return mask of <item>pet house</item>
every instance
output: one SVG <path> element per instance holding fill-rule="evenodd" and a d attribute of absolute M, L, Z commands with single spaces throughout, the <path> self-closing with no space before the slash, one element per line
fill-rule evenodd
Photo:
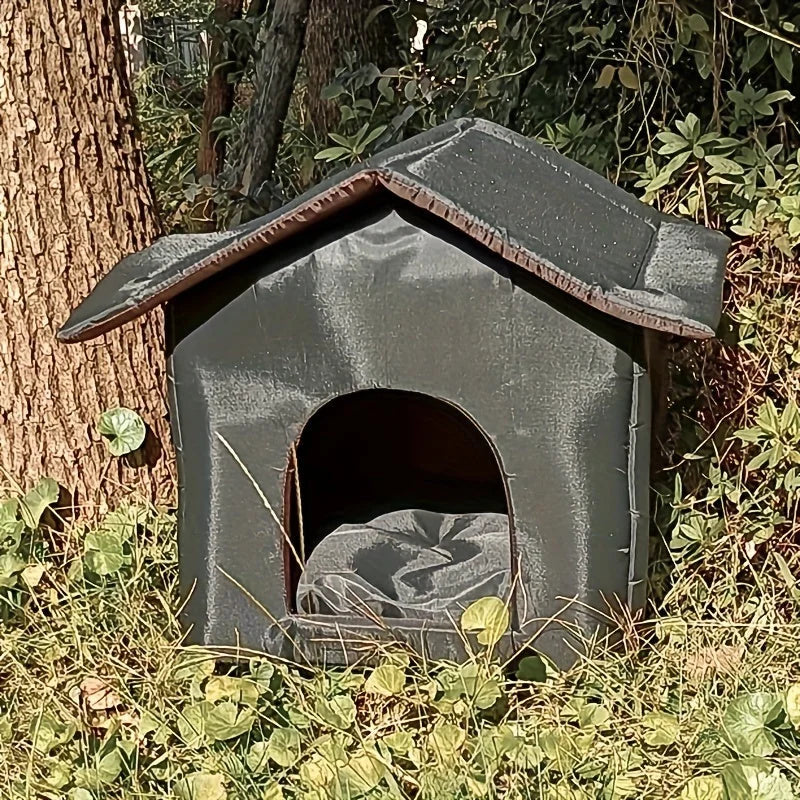
<path fill-rule="evenodd" d="M 489 594 L 508 599 L 513 623 L 502 648 L 529 643 L 559 660 L 569 660 L 571 632 L 592 632 L 609 606 L 643 607 L 647 561 L 651 391 L 648 373 L 660 358 L 658 333 L 700 338 L 713 336 L 719 313 L 726 237 L 686 221 L 662 215 L 601 177 L 527 139 L 483 120 L 459 120 L 440 126 L 328 180 L 274 213 L 222 233 L 170 236 L 127 258 L 104 277 L 59 333 L 62 341 L 88 340 L 165 303 L 171 418 L 179 469 L 179 543 L 183 587 L 192 593 L 184 611 L 193 642 L 246 647 L 333 663 L 357 656 L 365 640 L 398 638 L 439 657 L 457 656 L 463 646 L 454 622 L 470 601 Z"/>

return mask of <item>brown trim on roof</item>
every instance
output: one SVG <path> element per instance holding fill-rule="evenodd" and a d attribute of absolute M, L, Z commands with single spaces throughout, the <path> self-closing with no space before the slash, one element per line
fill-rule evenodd
<path fill-rule="evenodd" d="M 390 169 L 372 169 L 359 172 L 284 214 L 263 227 L 204 258 L 140 303 L 110 316 L 62 340 L 68 342 L 84 341 L 107 332 L 138 317 L 224 269 L 265 248 L 273 245 L 299 232 L 313 222 L 323 219 L 382 188 L 452 225 L 496 254 L 592 307 L 621 320 L 655 330 L 691 338 L 711 338 L 714 332 L 704 327 L 688 325 L 679 318 L 646 310 L 604 293 L 599 287 L 589 285 L 549 263 L 535 258 L 530 252 L 499 237 L 493 228 L 472 218 L 429 190 L 407 181 Z"/>

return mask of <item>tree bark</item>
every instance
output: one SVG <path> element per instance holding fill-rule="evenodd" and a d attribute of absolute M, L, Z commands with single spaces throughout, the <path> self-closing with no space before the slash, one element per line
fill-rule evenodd
<path fill-rule="evenodd" d="M 310 121 L 318 137 L 322 140 L 338 121 L 339 112 L 335 101 L 325 100 L 322 95 L 323 89 L 333 81 L 337 69 L 345 63 L 345 53 L 355 50 L 359 64 L 374 63 L 382 68 L 392 62 L 392 55 L 396 50 L 396 32 L 389 10 L 383 10 L 367 25 L 369 14 L 376 6 L 384 4 L 384 0 L 313 0 L 309 17 L 304 56 L 307 85 L 306 106 Z"/>
<path fill-rule="evenodd" d="M 310 0 L 275 0 L 270 19 L 270 23 L 263 36 L 264 41 L 256 57 L 255 80 L 255 93 L 245 121 L 241 149 L 232 172 L 234 187 L 260 205 L 269 206 L 268 182 L 273 172 L 296 73 L 302 52 Z"/>
<path fill-rule="evenodd" d="M 215 179 L 224 165 L 226 140 L 211 129 L 217 117 L 229 117 L 233 108 L 235 85 L 228 80 L 237 68 L 236 57 L 230 46 L 229 23 L 242 17 L 243 0 L 216 0 L 213 17 L 213 28 L 209 56 L 209 75 L 205 94 L 195 175 L 199 179 L 205 176 Z M 215 229 L 213 202 L 206 191 L 202 193 L 200 201 L 195 205 L 192 223 L 193 230 L 211 230 Z"/>
<path fill-rule="evenodd" d="M 148 244 L 159 231 L 153 201 L 132 117 L 132 97 L 126 77 L 114 0 L 3 0 L 0 6 L 0 334 L 0 485 L 27 484 L 47 473 L 73 492 L 79 505 L 102 510 L 105 494 L 121 485 L 157 502 L 171 500 L 174 484 L 172 460 L 159 452 L 159 442 L 169 442 L 165 423 L 163 342 L 160 315 L 155 315 L 85 346 L 58 346 L 53 333 L 96 282 L 120 257 Z M 99 412 L 121 404 L 140 412 L 154 433 L 143 467 L 110 455 L 96 430 Z"/>

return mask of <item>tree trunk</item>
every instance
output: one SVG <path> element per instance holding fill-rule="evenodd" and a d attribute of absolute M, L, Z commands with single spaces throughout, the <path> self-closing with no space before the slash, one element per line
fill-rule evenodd
<path fill-rule="evenodd" d="M 132 98 L 126 77 L 114 0 L 1 0 L 0 11 L 0 301 L 0 484 L 26 484 L 47 473 L 74 493 L 78 503 L 94 511 L 107 492 L 121 485 L 158 502 L 173 497 L 172 459 L 159 450 L 158 441 L 168 442 L 165 420 L 162 329 L 159 314 L 84 346 L 57 345 L 53 334 L 72 309 L 120 257 L 148 244 L 159 231 L 154 206 L 132 118 Z M 143 467 L 111 456 L 97 432 L 98 413 L 117 404 L 138 410 L 153 431 Z"/>
<path fill-rule="evenodd" d="M 302 52 L 310 0 L 275 0 L 270 19 L 270 23 L 263 36 L 264 40 L 256 59 L 255 80 L 255 93 L 247 115 L 241 146 L 233 171 L 233 186 L 261 206 L 269 206 L 269 193 L 268 183 L 274 168 L 284 123 L 293 89 L 295 76 Z"/>
<path fill-rule="evenodd" d="M 228 80 L 237 67 L 234 54 L 230 45 L 231 38 L 228 24 L 242 17 L 243 0 L 216 0 L 213 18 L 213 27 L 209 58 L 209 76 L 204 101 L 196 169 L 197 179 L 207 176 L 213 180 L 217 177 L 224 163 L 226 140 L 211 129 L 217 117 L 229 117 L 233 108 L 235 85 Z M 194 210 L 192 225 L 193 230 L 215 230 L 212 198 L 204 190 Z"/>
<path fill-rule="evenodd" d="M 372 62 L 382 68 L 392 62 L 392 56 L 397 47 L 396 32 L 389 10 L 385 8 L 369 22 L 370 11 L 383 4 L 384 0 L 313 0 L 309 17 L 304 60 L 308 80 L 306 104 L 310 121 L 321 141 L 338 121 L 338 109 L 335 101 L 326 101 L 322 95 L 323 89 L 334 80 L 336 69 L 344 65 L 346 52 L 355 51 L 359 65 Z"/>

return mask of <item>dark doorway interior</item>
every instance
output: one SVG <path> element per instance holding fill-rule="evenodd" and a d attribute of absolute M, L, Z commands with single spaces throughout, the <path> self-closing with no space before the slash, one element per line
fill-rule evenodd
<path fill-rule="evenodd" d="M 508 514 L 506 485 L 498 455 L 486 434 L 469 415 L 452 403 L 425 394 L 401 390 L 371 389 L 338 396 L 317 410 L 306 423 L 292 455 L 287 476 L 284 522 L 298 552 L 305 560 L 324 537 L 343 523 L 364 523 L 390 511 L 413 508 L 449 514 L 488 512 Z M 300 570 L 293 558 L 288 558 L 292 585 L 286 588 L 291 598 Z"/>

